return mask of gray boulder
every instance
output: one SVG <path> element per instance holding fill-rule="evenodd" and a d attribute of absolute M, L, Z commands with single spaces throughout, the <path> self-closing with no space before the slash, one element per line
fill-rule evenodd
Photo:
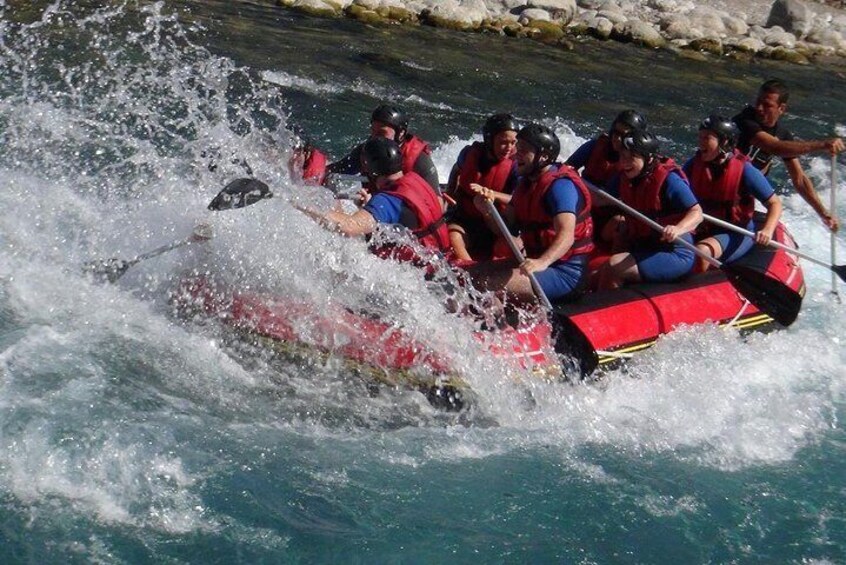
<path fill-rule="evenodd" d="M 621 12 L 617 11 L 602 10 L 597 13 L 597 17 L 601 17 L 609 20 L 615 25 L 621 25 L 628 21 L 629 18 Z"/>
<path fill-rule="evenodd" d="M 726 33 L 740 36 L 744 36 L 748 33 L 749 27 L 745 20 L 743 18 L 725 14 L 722 17 Z"/>
<path fill-rule="evenodd" d="M 842 49 L 846 48 L 846 41 L 841 33 L 835 29 L 815 28 L 810 33 L 807 38 L 807 41 L 815 43 L 824 46 L 836 49 Z"/>
<path fill-rule="evenodd" d="M 536 8 L 527 8 L 520 13 L 519 22 L 524 25 L 533 20 L 540 21 L 551 21 L 552 19 L 550 13 L 545 10 Z"/>
<path fill-rule="evenodd" d="M 704 35 L 701 29 L 691 27 L 690 24 L 683 20 L 679 20 L 671 23 L 663 30 L 666 36 L 671 40 L 680 39 L 684 39 L 689 40 L 701 38 Z"/>
<path fill-rule="evenodd" d="M 660 13 L 664 14 L 680 12 L 678 0 L 649 0 L 645 3 L 648 7 Z"/>
<path fill-rule="evenodd" d="M 700 29 L 706 34 L 723 34 L 726 30 L 721 15 L 714 9 L 704 6 L 699 6 L 688 14 L 691 23 L 691 27 Z"/>
<path fill-rule="evenodd" d="M 580 8 L 584 9 L 593 10 L 599 10 L 605 0 L 577 0 L 577 4 Z"/>
<path fill-rule="evenodd" d="M 487 0 L 486 3 L 491 13 L 498 13 L 508 12 L 519 7 L 525 6 L 526 2 L 523 0 Z"/>
<path fill-rule="evenodd" d="M 813 23 L 814 14 L 804 3 L 799 0 L 776 0 L 772 6 L 766 23 L 766 27 L 780 26 L 785 30 L 801 37 L 809 32 Z"/>
<path fill-rule="evenodd" d="M 763 40 L 766 45 L 774 47 L 783 47 L 789 49 L 793 49 L 796 45 L 796 37 L 791 33 L 780 30 L 776 30 L 766 35 Z"/>
<path fill-rule="evenodd" d="M 733 47 L 741 51 L 752 53 L 757 53 L 765 48 L 765 44 L 759 39 L 752 37 L 746 37 L 740 39 L 737 41 L 730 44 Z"/>
<path fill-rule="evenodd" d="M 553 19 L 569 22 L 573 17 L 577 11 L 576 0 L 528 0 L 527 5 L 530 8 L 542 9 L 549 12 Z"/>
<path fill-rule="evenodd" d="M 588 26 L 594 36 L 600 39 L 609 39 L 613 30 L 614 24 L 606 18 L 598 17 L 588 22 Z"/>
<path fill-rule="evenodd" d="M 623 41 L 631 42 L 648 47 L 657 48 L 665 45 L 666 41 L 657 29 L 650 24 L 646 22 L 635 20 L 631 20 L 621 24 L 615 24 L 613 36 Z"/>

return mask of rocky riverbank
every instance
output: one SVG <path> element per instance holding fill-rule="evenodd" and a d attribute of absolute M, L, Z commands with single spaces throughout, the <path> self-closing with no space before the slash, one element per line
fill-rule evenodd
<path fill-rule="evenodd" d="M 736 58 L 763 57 L 805 64 L 846 57 L 846 13 L 840 1 L 806 2 L 799 0 L 575 0 L 276 0 L 276 4 L 320 16 L 352 18 L 370 24 L 430 25 L 459 30 L 524 37 L 565 48 L 572 48 L 575 41 L 584 37 L 633 43 L 648 48 L 666 48 L 690 57 L 725 56 Z"/>

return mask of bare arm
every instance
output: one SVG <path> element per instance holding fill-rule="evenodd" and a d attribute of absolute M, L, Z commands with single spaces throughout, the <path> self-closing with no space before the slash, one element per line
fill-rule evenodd
<path fill-rule="evenodd" d="M 752 137 L 751 143 L 768 153 L 787 159 L 794 158 L 808 153 L 817 152 L 827 152 L 834 154 L 844 150 L 844 142 L 839 138 L 835 138 L 816 140 L 781 140 L 774 136 L 764 131 L 759 131 Z"/>
<path fill-rule="evenodd" d="M 324 218 L 330 225 L 330 229 L 334 229 L 348 236 L 360 236 L 370 234 L 375 230 L 377 223 L 373 215 L 364 209 L 360 209 L 351 215 L 337 211 L 330 211 L 324 214 Z"/>
<path fill-rule="evenodd" d="M 669 225 L 664 227 L 663 231 L 662 240 L 668 242 L 672 242 L 678 237 L 686 233 L 691 232 L 696 229 L 703 219 L 701 206 L 697 204 L 687 210 L 683 218 L 675 225 Z"/>
<path fill-rule="evenodd" d="M 370 213 L 365 210 L 361 209 L 352 214 L 348 214 L 343 212 L 334 210 L 323 213 L 298 206 L 294 207 L 302 212 L 322 226 L 328 229 L 339 232 L 347 236 L 360 236 L 369 234 L 375 230 L 377 223 L 375 219 Z"/>
<path fill-rule="evenodd" d="M 804 172 L 798 159 L 786 159 L 784 162 L 793 185 L 802 198 L 810 205 L 831 231 L 837 231 L 839 228 L 839 222 L 837 218 L 830 213 L 821 201 L 811 181 Z"/>
<path fill-rule="evenodd" d="M 766 245 L 770 242 L 771 238 L 781 216 L 782 210 L 782 204 L 778 195 L 774 194 L 768 200 L 763 203 L 767 210 L 766 218 L 763 227 L 756 233 L 756 242 L 762 245 Z"/>
<path fill-rule="evenodd" d="M 488 228 L 495 234 L 499 234 L 500 230 L 496 221 L 492 216 L 485 202 L 487 200 L 494 203 L 493 197 L 487 198 L 478 193 L 474 198 L 474 204 L 477 209 L 482 214 L 484 221 Z M 513 207 L 509 204 L 501 215 L 506 225 L 509 226 L 514 223 L 515 216 Z M 501 234 L 504 236 L 515 238 L 510 234 Z"/>
<path fill-rule="evenodd" d="M 553 219 L 553 224 L 556 234 L 551 244 L 543 253 L 540 257 L 533 259 L 528 259 L 521 265 L 521 269 L 525 273 L 535 272 L 544 270 L 561 257 L 571 248 L 574 242 L 574 233 L 576 222 L 576 218 L 575 214 L 568 212 L 563 212 L 556 215 Z"/>

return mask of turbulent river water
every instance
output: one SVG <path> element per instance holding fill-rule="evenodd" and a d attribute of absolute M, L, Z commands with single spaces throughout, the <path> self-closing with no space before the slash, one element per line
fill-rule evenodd
<path fill-rule="evenodd" d="M 794 86 L 787 125 L 804 138 L 830 136 L 846 112 L 843 75 L 834 70 L 762 62 L 702 61 L 589 41 L 568 52 L 525 41 L 434 30 L 367 27 L 347 21 L 312 19 L 268 6 L 237 2 L 0 2 L 0 490 L 0 562 L 525 562 L 602 563 L 843 562 L 846 558 L 845 309 L 831 298 L 829 272 L 806 264 L 808 292 L 800 319 L 787 330 L 746 337 L 708 325 L 679 330 L 599 383 L 565 384 L 530 380 L 473 347 L 468 323 L 447 313 L 412 268 L 384 263 L 368 255 L 361 243 L 328 234 L 291 207 L 291 197 L 328 207 L 328 194 L 293 185 L 285 168 L 295 126 L 337 158 L 364 135 L 370 110 L 384 100 L 404 105 L 417 132 L 433 144 L 436 164 L 444 178 L 461 147 L 475 138 L 486 115 L 499 110 L 555 126 L 567 154 L 629 106 L 645 111 L 669 154 L 681 159 L 693 152 L 698 121 L 713 110 L 730 114 L 751 99 L 759 82 L 778 75 Z M 459 415 L 436 410 L 417 391 L 371 390 L 337 358 L 292 360 L 233 337 L 214 322 L 176 317 L 167 299 L 181 273 L 192 266 L 211 270 L 235 283 L 325 304 L 358 306 L 377 293 L 392 324 L 454 357 L 476 396 L 473 406 Z M 199 221 L 211 224 L 215 238 L 140 262 L 115 284 L 99 284 L 80 269 L 88 260 L 135 255 L 186 237 Z M 226 183 L 249 170 L 272 187 L 277 197 L 242 210 L 212 213 L 205 206 Z M 786 191 L 784 219 L 805 251 L 827 258 L 830 238 L 807 205 Z M 825 202 L 831 190 L 828 158 L 804 160 Z"/>

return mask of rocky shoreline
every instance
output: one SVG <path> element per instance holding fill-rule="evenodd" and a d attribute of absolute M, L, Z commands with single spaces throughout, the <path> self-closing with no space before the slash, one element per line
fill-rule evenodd
<path fill-rule="evenodd" d="M 575 40 L 585 37 L 631 43 L 647 48 L 672 50 L 689 57 L 724 56 L 740 59 L 761 57 L 803 64 L 818 63 L 846 57 L 846 11 L 839 0 L 815 3 L 798 0 L 698 0 L 324 0 L 276 0 L 275 4 L 318 16 L 351 18 L 369 24 L 429 25 L 456 30 L 524 37 L 568 49 L 573 48 Z"/>

